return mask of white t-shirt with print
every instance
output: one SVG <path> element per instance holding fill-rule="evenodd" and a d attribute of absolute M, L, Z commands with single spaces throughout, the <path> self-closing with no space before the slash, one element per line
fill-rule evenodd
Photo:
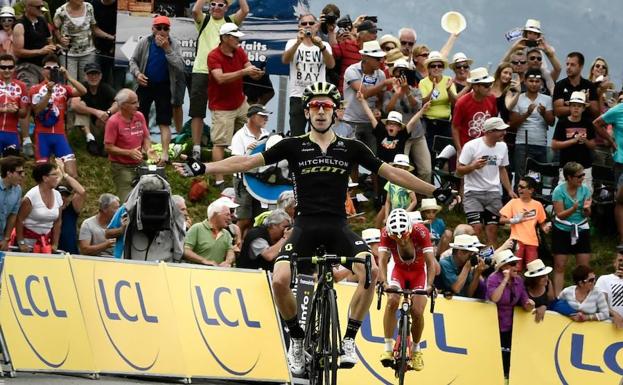
<path fill-rule="evenodd" d="M 607 274 L 599 277 L 596 283 L 596 289 L 603 293 L 606 293 L 609 306 L 623 317 L 623 278 L 618 277 L 614 274 Z"/>
<path fill-rule="evenodd" d="M 498 142 L 492 147 L 488 146 L 484 141 L 484 137 L 480 137 L 469 141 L 464 145 L 460 155 L 459 162 L 464 165 L 470 165 L 474 160 L 487 156 L 487 164 L 483 167 L 468 174 L 464 175 L 464 191 L 501 191 L 500 186 L 500 177 L 499 166 L 508 166 L 509 162 L 507 145 L 503 142 Z"/>
<path fill-rule="evenodd" d="M 305 88 L 310 85 L 316 82 L 326 82 L 326 67 L 323 56 L 323 52 L 315 45 L 307 46 L 302 42 L 297 49 L 290 64 L 289 85 L 289 97 L 301 97 Z M 297 39 L 290 39 L 286 44 L 286 51 L 296 44 Z M 322 42 L 328 51 L 332 56 L 332 50 L 330 46 L 327 42 Z"/>

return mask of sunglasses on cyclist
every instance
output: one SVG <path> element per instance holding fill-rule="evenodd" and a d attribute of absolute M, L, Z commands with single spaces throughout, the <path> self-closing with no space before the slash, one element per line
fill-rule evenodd
<path fill-rule="evenodd" d="M 325 101 L 314 100 L 310 102 L 309 102 L 307 106 L 311 109 L 318 109 L 322 108 L 323 110 L 332 109 L 336 108 L 336 105 L 332 102 Z"/>

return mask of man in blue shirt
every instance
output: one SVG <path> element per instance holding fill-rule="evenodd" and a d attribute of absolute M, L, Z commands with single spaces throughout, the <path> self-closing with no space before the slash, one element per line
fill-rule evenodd
<path fill-rule="evenodd" d="M 24 159 L 16 156 L 7 156 L 0 161 L 0 229 L 4 235 L 0 245 L 0 250 L 7 251 L 11 233 L 14 228 L 17 213 L 19 208 L 22 195 L 21 185 L 24 177 Z"/>
<path fill-rule="evenodd" d="M 162 148 L 162 154 L 161 161 L 168 162 L 168 149 L 171 138 L 170 127 L 172 119 L 172 95 L 178 81 L 183 81 L 184 73 L 184 65 L 179 44 L 169 36 L 171 25 L 170 19 L 165 16 L 156 16 L 152 22 L 152 35 L 140 39 L 129 63 L 130 71 L 138 82 L 137 94 L 139 99 L 139 110 L 144 116 L 146 121 L 149 122 L 149 113 L 152 103 L 155 103 L 156 113 L 156 123 L 160 128 Z"/>

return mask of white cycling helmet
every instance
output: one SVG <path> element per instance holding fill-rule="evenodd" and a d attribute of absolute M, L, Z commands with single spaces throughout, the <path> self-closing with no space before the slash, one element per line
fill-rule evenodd
<path fill-rule="evenodd" d="M 395 209 L 390 212 L 386 224 L 386 230 L 388 235 L 393 236 L 400 238 L 405 235 L 410 233 L 412 226 L 412 222 L 410 217 L 406 210 L 402 209 Z"/>

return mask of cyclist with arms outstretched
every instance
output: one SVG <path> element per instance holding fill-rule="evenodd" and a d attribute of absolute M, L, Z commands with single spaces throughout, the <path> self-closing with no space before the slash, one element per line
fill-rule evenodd
<path fill-rule="evenodd" d="M 340 104 L 340 95 L 335 86 L 329 83 L 317 82 L 305 88 L 302 98 L 306 117 L 311 128 L 310 132 L 304 135 L 284 139 L 266 151 L 259 154 L 230 157 L 221 161 L 203 164 L 192 159 L 175 165 L 181 175 L 221 174 L 243 172 L 250 169 L 287 160 L 292 176 L 297 206 L 297 213 L 291 233 L 275 261 L 272 286 L 277 307 L 288 327 L 291 341 L 288 353 L 288 363 L 292 373 L 299 375 L 305 371 L 305 359 L 303 349 L 304 332 L 298 322 L 296 301 L 290 288 L 291 272 L 289 262 L 293 256 L 312 256 L 318 247 L 323 245 L 327 253 L 350 257 L 372 255 L 366 243 L 348 227 L 344 206 L 348 185 L 348 177 L 356 163 L 388 180 L 424 195 L 433 195 L 446 202 L 452 198 L 451 190 L 438 189 L 414 176 L 407 171 L 396 168 L 375 157 L 369 148 L 357 140 L 338 137 L 332 128 L 336 118 L 336 109 Z M 372 257 L 372 285 L 365 289 L 365 268 L 360 263 L 347 266 L 357 277 L 359 283 L 351 301 L 349 318 L 342 345 L 343 353 L 340 357 L 340 367 L 349 368 L 357 362 L 354 339 L 373 299 L 375 282 L 378 270 Z"/>
<path fill-rule="evenodd" d="M 404 209 L 393 209 L 389 215 L 385 227 L 381 233 L 381 241 L 378 249 L 380 257 L 379 262 L 380 267 L 379 282 L 383 282 L 388 287 L 399 289 L 431 289 L 435 275 L 435 265 L 434 250 L 431 242 L 429 230 L 422 224 L 412 224 L 410 216 Z M 419 344 L 424 327 L 424 320 L 423 316 L 427 301 L 427 297 L 420 295 L 413 295 L 411 302 L 411 312 L 412 324 L 411 328 L 412 340 L 410 363 L 411 367 L 419 372 L 424 366 L 423 355 L 420 349 Z M 384 366 L 391 366 L 394 359 L 393 350 L 394 342 L 392 338 L 397 323 L 396 314 L 400 301 L 400 295 L 391 292 L 388 297 L 383 320 L 385 348 L 380 360 Z M 391 257 L 393 258 L 394 266 L 389 278 L 387 274 L 387 265 Z"/>

